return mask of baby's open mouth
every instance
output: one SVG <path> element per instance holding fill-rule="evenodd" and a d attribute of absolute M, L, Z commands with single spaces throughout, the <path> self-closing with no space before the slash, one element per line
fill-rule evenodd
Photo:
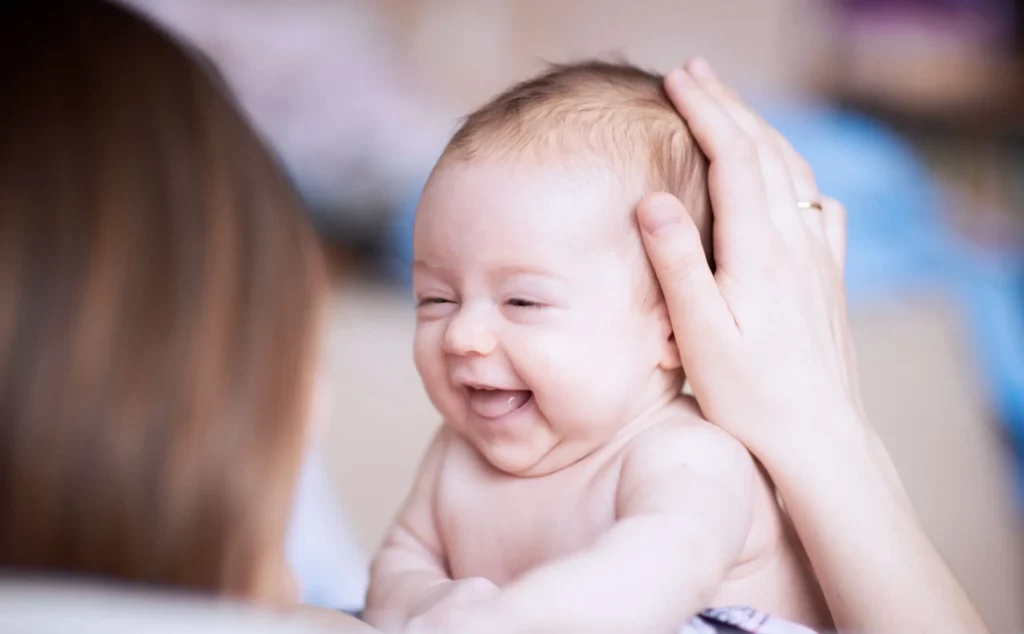
<path fill-rule="evenodd" d="M 528 390 L 508 390 L 467 387 L 470 408 L 480 417 L 490 419 L 498 418 L 520 409 L 532 399 L 532 392 Z"/>

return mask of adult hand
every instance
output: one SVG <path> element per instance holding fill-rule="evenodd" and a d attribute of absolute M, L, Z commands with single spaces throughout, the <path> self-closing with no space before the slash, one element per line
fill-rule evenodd
<path fill-rule="evenodd" d="M 842 278 L 845 249 L 845 211 L 837 202 L 820 196 L 808 165 L 785 140 L 724 86 L 701 59 L 667 75 L 666 90 L 710 161 L 709 186 L 714 217 L 713 240 L 717 270 L 710 272 L 696 228 L 678 200 L 668 194 L 653 194 L 640 203 L 638 217 L 646 249 L 662 286 L 682 359 L 695 396 L 707 417 L 738 438 L 763 463 L 780 492 L 839 627 L 864 632 L 985 631 L 985 625 L 917 521 L 888 455 L 862 413 L 856 380 Z"/>
<path fill-rule="evenodd" d="M 675 196 L 657 193 L 643 200 L 638 210 L 644 241 L 665 295 L 681 357 L 695 395 L 706 416 L 739 439 L 760 459 L 785 459 L 799 451 L 798 441 L 822 433 L 825 423 L 844 421 L 856 430 L 860 410 L 851 343 L 846 314 L 843 266 L 845 259 L 845 210 L 837 201 L 821 197 L 809 166 L 783 138 L 714 77 L 706 63 L 700 59 L 667 75 L 666 90 L 710 161 L 708 181 L 714 217 L 715 274 L 709 269 L 696 228 Z"/>

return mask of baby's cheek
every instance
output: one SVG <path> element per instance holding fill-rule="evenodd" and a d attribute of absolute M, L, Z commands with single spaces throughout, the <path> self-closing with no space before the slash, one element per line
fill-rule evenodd
<path fill-rule="evenodd" d="M 604 346 L 592 337 L 582 337 L 577 333 L 562 333 L 557 336 L 534 338 L 532 343 L 522 342 L 516 346 L 520 357 L 520 374 L 533 390 L 538 403 L 546 417 L 557 420 L 551 421 L 575 426 L 591 424 L 603 412 L 608 384 L 614 382 L 608 377 L 610 364 L 615 363 L 602 354 Z"/>
<path fill-rule="evenodd" d="M 441 333 L 434 323 L 417 325 L 413 346 L 413 355 L 416 368 L 426 387 L 430 389 L 433 383 L 437 382 L 444 373 L 444 356 L 441 346 Z"/>

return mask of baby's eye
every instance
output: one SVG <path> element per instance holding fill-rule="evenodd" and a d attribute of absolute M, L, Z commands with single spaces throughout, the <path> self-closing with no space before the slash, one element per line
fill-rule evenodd
<path fill-rule="evenodd" d="M 421 307 L 435 305 L 455 303 L 451 300 L 446 298 L 441 297 L 429 296 L 420 298 L 417 302 L 417 307 Z"/>
<path fill-rule="evenodd" d="M 520 298 L 513 298 L 507 301 L 507 303 L 510 306 L 520 308 L 542 308 L 543 304 L 536 302 Z"/>

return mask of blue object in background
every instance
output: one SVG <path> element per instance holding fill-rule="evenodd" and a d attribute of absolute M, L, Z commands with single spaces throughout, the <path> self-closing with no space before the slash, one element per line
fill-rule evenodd
<path fill-rule="evenodd" d="M 416 208 L 422 189 L 422 185 L 409 194 L 405 202 L 392 219 L 390 226 L 390 232 L 385 265 L 388 271 L 394 279 L 405 285 L 411 285 L 411 270 L 413 259 L 413 232 Z"/>
<path fill-rule="evenodd" d="M 764 115 L 813 166 L 820 189 L 846 204 L 848 215 L 848 252 L 846 278 L 850 302 L 867 301 L 924 289 L 937 290 L 951 296 L 966 317 L 989 400 L 995 405 L 1017 449 L 1018 491 L 1024 504 L 1024 304 L 1020 289 L 1024 271 L 1024 260 L 1019 253 L 992 253 L 979 250 L 945 231 L 942 220 L 944 202 L 940 189 L 910 149 L 886 128 L 863 116 L 824 108 L 763 108 Z"/>
<path fill-rule="evenodd" d="M 338 503 L 338 497 L 330 484 L 322 455 L 314 446 L 306 456 L 300 475 L 286 543 L 286 556 L 298 583 L 301 602 L 329 609 L 357 611 L 362 609 L 368 585 L 369 563 L 367 556 L 360 547 Z"/>

